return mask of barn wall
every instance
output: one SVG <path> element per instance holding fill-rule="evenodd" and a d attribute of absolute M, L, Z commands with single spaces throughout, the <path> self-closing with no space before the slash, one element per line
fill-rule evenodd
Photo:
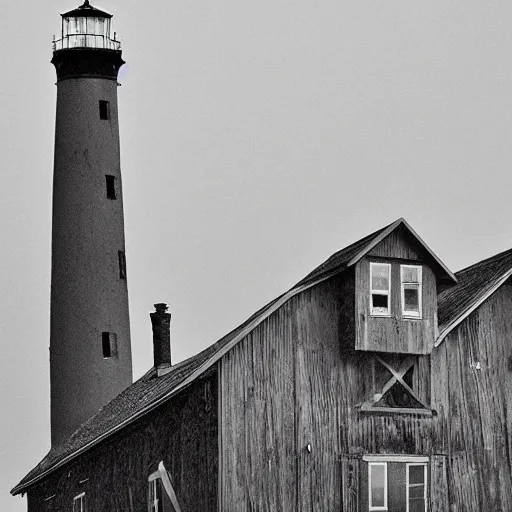
<path fill-rule="evenodd" d="M 162 459 L 171 476 L 176 493 L 184 512 L 202 512 L 217 511 L 218 445 L 216 403 L 218 377 L 214 374 L 193 384 L 182 393 L 132 425 L 116 434 L 112 441 L 106 442 L 79 458 L 77 462 L 71 463 L 56 471 L 41 483 L 30 489 L 28 493 L 28 512 L 58 512 L 72 510 L 73 497 L 86 491 L 87 510 L 97 512 L 147 512 L 148 476 L 157 470 L 158 464 Z M 56 497 L 43 501 L 52 495 Z"/>
<path fill-rule="evenodd" d="M 432 354 L 433 376 L 433 407 L 439 412 L 435 424 L 435 451 L 449 454 L 449 472 L 451 499 L 454 511 L 477 512 L 483 510 L 496 512 L 512 510 L 512 456 L 512 285 L 508 282 L 453 331 Z"/>
<path fill-rule="evenodd" d="M 293 298 L 263 323 L 222 358 L 219 365 L 221 450 L 220 457 L 220 502 L 222 512 L 341 510 L 356 511 L 359 464 L 362 453 L 384 453 L 431 454 L 431 418 L 396 414 L 368 414 L 359 411 L 359 406 L 367 399 L 371 386 L 371 374 L 367 371 L 372 354 L 354 350 L 354 274 L 347 273 L 315 287 Z"/>

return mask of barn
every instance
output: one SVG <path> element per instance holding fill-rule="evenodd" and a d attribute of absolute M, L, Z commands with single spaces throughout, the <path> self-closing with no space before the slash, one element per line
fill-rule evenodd
<path fill-rule="evenodd" d="M 511 416 L 512 412 L 512 284 L 512 251 L 507 251 L 453 275 L 404 219 L 400 219 L 334 254 L 288 291 L 262 308 L 236 329 L 197 355 L 172 366 L 169 355 L 169 314 L 161 303 L 152 314 L 155 365 L 141 379 L 129 386 L 48 455 L 11 492 L 28 494 L 28 512 L 84 511 L 308 511 L 313 510 L 357 512 L 379 510 L 398 512 L 512 510 Z"/>

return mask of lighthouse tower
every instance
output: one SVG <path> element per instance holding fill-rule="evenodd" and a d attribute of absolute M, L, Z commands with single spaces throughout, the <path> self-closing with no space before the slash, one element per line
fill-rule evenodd
<path fill-rule="evenodd" d="M 58 446 L 84 422 L 132 382 L 132 372 L 120 159 L 117 90 L 117 74 L 123 63 L 119 42 L 111 34 L 111 15 L 92 6 L 86 0 L 83 5 L 62 15 L 61 37 L 54 41 L 53 63 L 57 74 L 57 96 L 53 196 L 50 351 L 51 409 L 51 446 Z"/>

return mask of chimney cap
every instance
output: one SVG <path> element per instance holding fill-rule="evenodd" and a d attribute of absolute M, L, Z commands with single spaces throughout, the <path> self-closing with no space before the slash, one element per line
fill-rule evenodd
<path fill-rule="evenodd" d="M 154 304 L 155 309 L 157 313 L 166 313 L 168 309 L 169 306 L 165 303 L 156 303 L 158 304 Z"/>

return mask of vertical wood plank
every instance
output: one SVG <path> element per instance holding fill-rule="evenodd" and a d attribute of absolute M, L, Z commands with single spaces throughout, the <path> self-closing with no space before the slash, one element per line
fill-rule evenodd
<path fill-rule="evenodd" d="M 433 454 L 430 460 L 430 512 L 447 512 L 450 510 L 448 480 L 448 471 L 447 456 Z"/>
<path fill-rule="evenodd" d="M 361 464 L 361 460 L 359 457 L 350 455 L 342 455 L 341 460 L 342 490 L 342 512 L 360 512 L 360 493 L 361 483 L 360 478 Z"/>

